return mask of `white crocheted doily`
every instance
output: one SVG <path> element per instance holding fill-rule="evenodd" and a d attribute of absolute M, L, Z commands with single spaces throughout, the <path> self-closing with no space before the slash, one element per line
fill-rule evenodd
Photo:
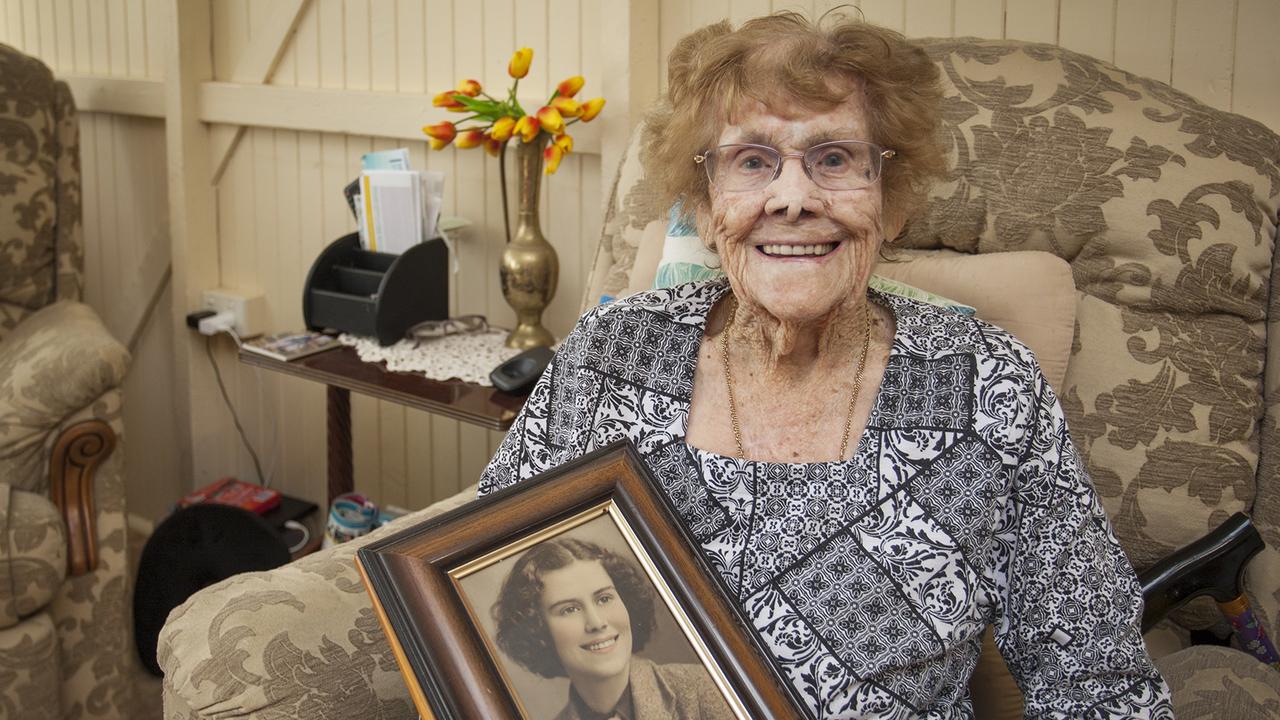
<path fill-rule="evenodd" d="M 504 346 L 507 330 L 490 329 L 484 332 L 456 334 L 419 342 L 416 347 L 414 340 L 403 340 L 386 347 L 379 345 L 375 339 L 347 334 L 339 335 L 339 341 L 344 345 L 354 347 L 363 362 L 385 362 L 387 369 L 392 371 L 421 373 L 430 379 L 439 380 L 457 379 L 490 387 L 489 372 L 521 351 Z"/>

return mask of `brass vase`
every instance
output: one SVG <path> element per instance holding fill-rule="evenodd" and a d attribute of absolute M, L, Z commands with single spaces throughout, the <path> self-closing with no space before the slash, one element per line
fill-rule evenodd
<path fill-rule="evenodd" d="M 521 349 L 553 345 L 555 338 L 541 323 L 542 313 L 554 297 L 558 278 L 558 258 L 554 249 L 542 234 L 539 218 L 539 193 L 543 175 L 543 151 L 548 137 L 543 133 L 530 143 L 515 141 L 518 184 L 518 204 L 516 228 L 502 255 L 500 270 L 502 292 L 507 302 L 516 312 L 518 322 L 505 341 L 506 346 Z"/>

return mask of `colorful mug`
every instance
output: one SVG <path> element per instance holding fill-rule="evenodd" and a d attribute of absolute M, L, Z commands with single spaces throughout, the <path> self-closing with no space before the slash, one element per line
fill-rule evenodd
<path fill-rule="evenodd" d="M 345 542 L 368 533 L 373 527 L 378 514 L 378 506 L 360 493 L 346 493 L 335 498 L 331 506 L 326 526 L 325 546 Z"/>

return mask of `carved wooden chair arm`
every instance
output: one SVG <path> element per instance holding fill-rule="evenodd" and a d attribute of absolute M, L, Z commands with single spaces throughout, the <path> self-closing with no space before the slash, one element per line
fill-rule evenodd
<path fill-rule="evenodd" d="M 64 517 L 68 534 L 67 560 L 69 578 L 95 571 L 99 562 L 95 521 L 94 482 L 98 468 L 110 455 L 116 446 L 116 435 L 107 423 L 95 419 L 78 423 L 67 428 L 58 437 L 53 448 L 50 464 L 50 498 Z"/>

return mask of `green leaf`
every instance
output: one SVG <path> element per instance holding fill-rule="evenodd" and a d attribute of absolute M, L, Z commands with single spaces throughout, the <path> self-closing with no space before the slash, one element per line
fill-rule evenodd
<path fill-rule="evenodd" d="M 492 101 L 473 98 L 461 94 L 457 94 L 453 97 L 459 102 L 470 112 L 487 117 L 495 120 L 501 110 L 500 105 Z"/>

